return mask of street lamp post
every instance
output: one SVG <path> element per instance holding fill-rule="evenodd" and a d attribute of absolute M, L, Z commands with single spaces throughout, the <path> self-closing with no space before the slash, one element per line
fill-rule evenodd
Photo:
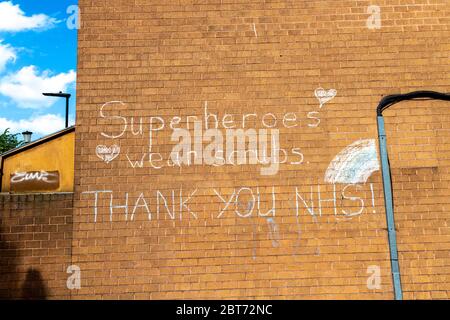
<path fill-rule="evenodd" d="M 66 93 L 62 93 L 61 91 L 58 93 L 43 93 L 44 96 L 57 97 L 61 97 L 66 99 L 66 105 L 65 124 L 66 129 L 69 125 L 68 126 L 69 108 L 69 100 L 71 96 L 71 94 Z"/>
<path fill-rule="evenodd" d="M 32 135 L 33 133 L 29 131 L 26 131 L 22 133 L 25 145 L 26 144 L 27 144 L 31 142 Z"/>

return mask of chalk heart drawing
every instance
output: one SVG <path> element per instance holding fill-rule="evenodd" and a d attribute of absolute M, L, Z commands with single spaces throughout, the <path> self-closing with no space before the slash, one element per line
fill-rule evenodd
<path fill-rule="evenodd" d="M 315 91 L 315 95 L 317 99 L 318 99 L 320 104 L 320 108 L 322 108 L 325 104 L 333 99 L 337 94 L 337 90 L 333 89 L 326 90 L 322 88 L 317 88 Z"/>
<path fill-rule="evenodd" d="M 351 184 L 366 183 L 368 179 L 372 174 L 380 169 L 380 165 L 376 148 L 376 141 L 373 139 L 369 139 L 365 140 L 359 140 L 342 150 L 331 162 L 325 174 L 325 182 L 334 184 L 339 183 L 346 183 Z"/>
<path fill-rule="evenodd" d="M 96 152 L 97 156 L 108 164 L 118 157 L 120 153 L 120 147 L 116 145 L 109 147 L 103 145 L 99 145 L 98 147 L 97 145 Z"/>

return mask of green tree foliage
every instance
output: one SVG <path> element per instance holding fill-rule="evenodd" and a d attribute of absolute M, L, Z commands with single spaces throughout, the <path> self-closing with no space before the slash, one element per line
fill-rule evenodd
<path fill-rule="evenodd" d="M 8 127 L 0 136 L 0 154 L 1 154 L 7 151 L 18 147 L 22 145 L 24 143 L 20 141 L 19 142 L 18 135 L 20 134 L 13 134 L 9 133 L 9 129 Z"/>

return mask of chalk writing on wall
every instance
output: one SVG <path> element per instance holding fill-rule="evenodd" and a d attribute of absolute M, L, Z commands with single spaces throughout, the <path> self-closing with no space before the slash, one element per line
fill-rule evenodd
<path fill-rule="evenodd" d="M 322 88 L 317 88 L 315 91 L 315 95 L 317 99 L 318 99 L 320 104 L 320 108 L 322 108 L 325 104 L 333 99 L 334 99 L 337 94 L 337 90 L 333 89 L 326 90 Z"/>
<path fill-rule="evenodd" d="M 336 223 L 353 219 L 365 213 L 376 213 L 374 189 L 367 181 L 371 174 L 379 169 L 375 140 L 366 139 L 357 141 L 338 153 L 331 162 L 325 174 L 325 184 L 321 181 L 314 185 L 291 186 L 280 191 L 277 186 L 264 185 L 263 187 L 243 186 L 222 189 L 220 185 L 216 187 L 198 187 L 190 190 L 169 187 L 144 189 L 134 186 L 132 191 L 117 191 L 111 188 L 82 192 L 82 200 L 87 201 L 85 209 L 94 223 L 102 223 L 156 221 L 166 220 L 176 222 L 205 219 L 205 225 L 212 219 L 247 219 L 253 228 L 252 237 L 256 241 L 257 221 L 261 218 L 272 246 L 277 249 L 283 242 L 284 217 L 293 216 L 295 225 L 295 251 L 299 248 L 302 239 L 301 222 L 307 219 L 318 225 L 323 217 L 335 219 Z M 257 165 L 262 176 L 274 176 L 280 171 L 280 165 L 300 166 L 308 163 L 300 146 L 295 146 L 292 139 L 283 140 L 281 135 L 288 131 L 314 130 L 321 125 L 321 109 L 337 96 L 337 90 L 318 88 L 314 93 L 320 104 L 315 110 L 302 114 L 298 112 L 279 112 L 232 114 L 214 112 L 207 100 L 203 104 L 201 115 L 171 115 L 131 116 L 121 110 L 128 110 L 127 103 L 120 101 L 110 101 L 101 106 L 99 113 L 99 122 L 104 124 L 101 136 L 107 140 L 96 148 L 96 155 L 107 164 L 123 155 L 129 168 L 159 170 L 163 168 L 190 166 L 210 166 L 215 167 L 249 165 Z M 131 138 L 138 140 L 131 146 L 122 144 L 122 151 L 118 139 Z M 318 246 L 315 254 L 320 255 L 320 250 Z M 257 256 L 253 247 L 253 259 Z M 282 147 L 286 140 L 289 146 Z M 206 209 L 204 205 L 205 201 L 209 204 Z"/>
<path fill-rule="evenodd" d="M 130 167 L 138 169 L 147 167 L 157 170 L 167 167 L 176 167 L 198 165 L 219 166 L 261 165 L 260 173 L 265 176 L 278 174 L 280 165 L 285 164 L 300 166 L 304 164 L 304 157 L 301 148 L 292 145 L 288 148 L 282 148 L 280 144 L 281 138 L 281 129 L 298 130 L 303 127 L 312 130 L 320 125 L 320 112 L 316 111 L 307 112 L 302 119 L 296 112 L 287 112 L 280 116 L 270 112 L 263 114 L 252 113 L 239 115 L 225 113 L 222 117 L 210 110 L 206 100 L 204 104 L 202 115 L 175 116 L 166 118 L 160 116 L 140 117 L 126 117 L 118 114 L 127 104 L 121 101 L 110 101 L 101 106 L 99 114 L 101 121 L 106 121 L 110 123 L 101 134 L 102 137 L 115 141 L 127 134 L 146 140 L 147 148 L 137 155 L 125 151 L 125 156 Z M 96 155 L 108 164 L 119 156 L 120 148 L 116 145 L 109 147 L 102 145 L 97 147 Z M 168 155 L 164 155 L 156 149 L 163 144 L 172 145 L 176 143 Z M 158 139 L 168 136 L 165 130 L 171 130 L 170 141 L 154 143 Z M 330 100 L 333 91 L 327 91 L 321 98 L 324 103 Z"/>
<path fill-rule="evenodd" d="M 99 145 L 96 149 L 96 153 L 98 157 L 107 163 L 109 163 L 119 156 L 120 152 L 120 147 L 116 145 L 115 145 L 108 147 L 103 145 Z"/>
<path fill-rule="evenodd" d="M 117 221 L 135 221 L 137 215 L 143 215 L 149 221 L 157 219 L 171 220 L 200 219 L 200 214 L 205 214 L 209 217 L 209 212 L 196 212 L 190 207 L 191 203 L 195 203 L 195 197 L 214 194 L 217 208 L 213 218 L 218 219 L 232 216 L 244 219 L 252 217 L 265 217 L 272 233 L 274 244 L 279 237 L 275 220 L 278 206 L 283 202 L 283 208 L 290 208 L 291 215 L 299 217 L 305 214 L 316 219 L 324 215 L 332 215 L 338 220 L 349 220 L 362 214 L 366 210 L 375 208 L 373 188 L 372 184 L 367 185 L 357 184 L 348 184 L 344 185 L 332 185 L 332 189 L 325 192 L 320 185 L 303 187 L 293 187 L 288 200 L 276 199 L 281 196 L 275 192 L 274 185 L 270 193 L 262 192 L 259 187 L 246 187 L 234 188 L 230 194 L 224 194 L 215 188 L 205 189 L 201 192 L 197 189 L 187 192 L 183 189 L 155 190 L 151 192 L 118 193 L 111 190 L 99 190 L 83 192 L 83 196 L 89 201 L 88 207 L 92 214 L 94 223 L 99 220 L 99 208 L 105 208 L 109 216 L 106 221 L 112 222 Z M 341 204 L 346 201 L 346 205 Z"/>

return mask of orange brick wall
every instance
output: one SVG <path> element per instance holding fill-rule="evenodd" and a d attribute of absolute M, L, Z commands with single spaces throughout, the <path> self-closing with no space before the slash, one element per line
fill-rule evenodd
<path fill-rule="evenodd" d="M 70 299 L 70 292 L 66 286 L 66 281 L 69 276 L 66 271 L 71 264 L 71 248 L 73 205 L 73 194 L 51 194 L 9 195 L 1 194 L 0 200 L 0 299 Z"/>
<path fill-rule="evenodd" d="M 390 157 L 393 179 L 395 214 L 397 226 L 400 261 L 404 294 L 405 298 L 426 299 L 440 299 L 449 297 L 450 263 L 450 232 L 449 227 L 450 163 L 449 144 L 450 122 L 449 111 L 450 103 L 436 102 L 405 102 L 386 112 L 387 124 L 389 128 Z M 414 110 L 416 115 L 410 114 Z"/>
<path fill-rule="evenodd" d="M 446 0 L 307 1 L 195 0 L 164 1 L 80 0 L 82 28 L 79 32 L 74 230 L 72 245 L 72 263 L 80 267 L 82 274 L 81 289 L 73 292 L 73 298 L 185 299 L 238 298 L 311 299 L 315 298 L 368 299 L 393 299 L 393 294 L 380 170 L 371 170 L 378 161 L 376 106 L 384 95 L 422 90 L 449 92 L 450 9 Z M 450 181 L 449 104 L 441 101 L 402 102 L 385 113 L 395 198 L 395 212 L 404 298 L 449 298 L 450 289 L 450 230 L 448 224 Z M 220 120 L 219 129 L 225 136 L 226 127 L 279 131 L 279 146 L 288 152 L 272 175 L 263 175 L 264 164 L 210 165 L 202 162 L 173 167 L 168 159 L 177 142 L 170 139 L 176 128 L 189 128 L 192 139 L 205 135 L 205 107 L 211 129 L 215 124 L 211 113 Z M 369 4 L 381 8 L 381 29 L 369 29 L 366 24 Z M 368 288 L 369 267 L 380 267 L 381 288 Z M 328 168 L 340 164 L 343 178 L 336 183 L 325 179 Z M 332 161 L 343 150 L 347 150 L 351 167 Z M 329 90 L 330 100 L 321 105 L 314 93 L 321 94 L 320 87 Z M 353 143 L 362 143 L 368 153 L 351 156 Z M 193 116 L 201 121 L 202 129 L 194 131 Z"/>

